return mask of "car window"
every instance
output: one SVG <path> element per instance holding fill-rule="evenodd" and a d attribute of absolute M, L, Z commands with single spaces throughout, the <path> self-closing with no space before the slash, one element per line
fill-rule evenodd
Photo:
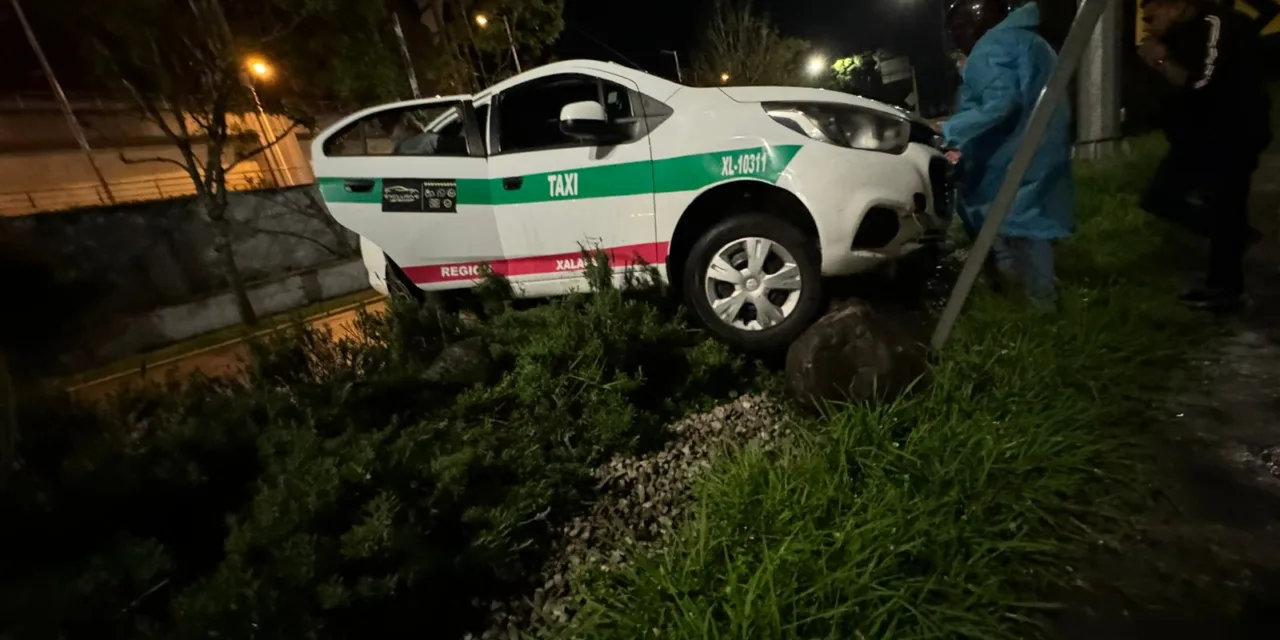
<path fill-rule="evenodd" d="M 633 115 L 630 94 L 625 87 L 590 76 L 572 74 L 555 76 L 520 85 L 502 93 L 497 108 L 499 145 L 500 151 L 506 153 L 575 146 L 583 146 L 582 142 L 560 132 L 559 120 L 561 109 L 572 102 L 591 101 L 603 102 L 608 117 L 612 120 L 626 119 Z"/>
<path fill-rule="evenodd" d="M 327 156 L 468 156 L 468 147 L 464 124 L 464 112 L 460 102 L 406 107 L 377 112 L 355 121 L 325 141 L 323 152 Z"/>

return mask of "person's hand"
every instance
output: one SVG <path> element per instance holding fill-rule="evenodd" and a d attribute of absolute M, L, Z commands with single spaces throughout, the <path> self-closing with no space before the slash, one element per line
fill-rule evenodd
<path fill-rule="evenodd" d="M 958 164 L 962 157 L 961 151 L 954 149 L 946 151 L 945 156 L 947 160 L 950 164 L 954 165 Z"/>
<path fill-rule="evenodd" d="M 1148 37 L 1139 45 L 1138 50 L 1139 55 L 1145 63 L 1154 68 L 1158 67 L 1165 59 L 1168 53 L 1167 47 L 1160 41 L 1152 37 Z"/>
<path fill-rule="evenodd" d="M 939 121 L 930 121 L 930 126 L 935 133 L 939 134 L 943 134 L 943 124 Z"/>

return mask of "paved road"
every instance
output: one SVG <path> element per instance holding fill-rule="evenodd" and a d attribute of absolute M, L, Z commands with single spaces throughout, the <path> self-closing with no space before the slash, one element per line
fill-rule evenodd
<path fill-rule="evenodd" d="M 130 385 L 136 385 L 151 381 L 162 381 L 170 377 L 181 378 L 198 372 L 213 376 L 234 375 L 240 371 L 249 352 L 247 344 L 242 340 L 235 340 L 194 351 L 159 362 L 147 364 L 145 368 L 135 369 L 77 385 L 69 389 L 73 397 L 84 400 L 94 400 L 103 398 Z M 363 306 L 374 313 L 385 309 L 385 301 L 380 299 L 370 303 L 362 303 L 327 312 L 308 319 L 308 324 L 320 328 L 327 328 L 336 338 L 351 334 L 359 308 Z"/>

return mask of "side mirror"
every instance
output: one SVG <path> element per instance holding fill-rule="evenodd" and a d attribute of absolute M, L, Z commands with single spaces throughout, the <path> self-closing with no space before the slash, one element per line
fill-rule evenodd
<path fill-rule="evenodd" d="M 626 137 L 619 128 L 609 121 L 603 105 L 593 101 L 584 101 L 567 104 L 562 108 L 560 116 L 560 131 L 566 135 L 582 141 L 600 144 L 610 144 L 622 141 Z"/>

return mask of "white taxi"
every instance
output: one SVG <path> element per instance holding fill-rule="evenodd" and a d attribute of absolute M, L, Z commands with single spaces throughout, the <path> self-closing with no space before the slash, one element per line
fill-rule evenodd
<path fill-rule="evenodd" d="M 585 289 L 582 248 L 606 251 L 618 273 L 638 262 L 654 265 L 716 337 L 745 349 L 766 350 L 787 345 L 821 313 L 823 277 L 865 272 L 941 239 L 946 223 L 946 163 L 930 125 L 891 106 L 839 92 L 797 87 L 692 88 L 611 63 L 582 60 L 559 62 L 528 71 L 477 94 L 408 101 L 366 109 L 336 123 L 315 138 L 312 157 L 322 197 L 336 221 L 359 235 L 371 283 L 385 292 L 388 279 L 426 292 L 474 287 L 484 265 L 509 278 L 519 296 L 552 296 Z"/>

